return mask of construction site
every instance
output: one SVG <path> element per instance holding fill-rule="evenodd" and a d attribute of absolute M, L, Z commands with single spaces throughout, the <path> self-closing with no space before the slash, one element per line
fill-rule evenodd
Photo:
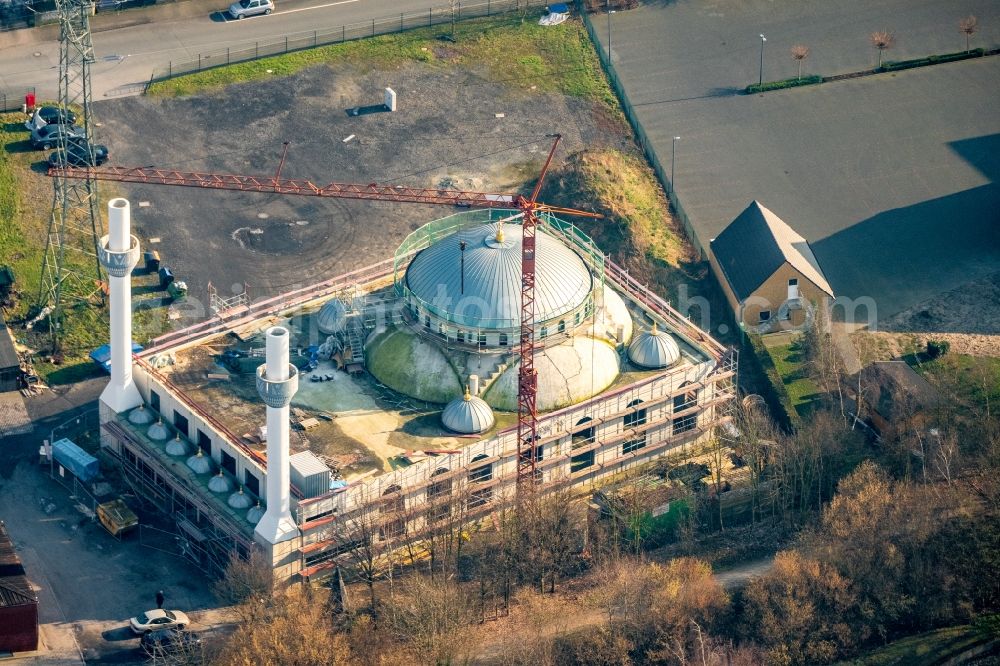
<path fill-rule="evenodd" d="M 519 286 L 520 261 L 503 261 L 506 248 L 520 254 L 522 242 L 516 209 L 463 212 L 431 223 L 386 262 L 263 302 L 236 306 L 199 325 L 163 336 L 134 359 L 125 401 L 102 397 L 102 441 L 120 462 L 133 487 L 174 517 L 200 557 L 221 566 L 234 548 L 247 553 L 255 541 L 269 550 L 280 579 L 312 580 L 329 571 L 344 545 L 337 535 L 354 516 L 378 511 L 381 540 L 415 536 L 458 513 L 470 523 L 505 505 L 526 482 L 537 493 L 567 487 L 586 488 L 683 447 L 697 447 L 725 420 L 735 385 L 735 357 L 599 253 L 584 253 L 589 238 L 554 215 L 539 216 L 536 285 L 563 284 L 567 260 L 586 288 L 546 292 L 546 309 L 533 323 L 538 412 L 532 415 L 536 433 L 520 440 L 513 409 L 520 366 L 508 318 L 491 316 L 511 305 L 509 292 L 490 303 L 456 300 L 468 317 L 457 323 L 447 293 L 456 276 L 469 295 Z M 261 389 L 268 334 L 281 331 L 298 389 L 288 397 L 285 441 L 256 393 Z M 433 277 L 443 293 L 435 305 L 418 298 L 424 258 L 462 244 L 470 255 L 464 278 L 461 264 L 443 263 Z M 261 535 L 262 515 L 286 505 L 280 532 Z M 472 271 L 476 237 L 497 272 Z M 386 341 L 396 336 L 406 353 L 386 351 Z M 285 484 L 271 491 L 276 461 Z M 403 380 L 394 391 L 385 382 Z M 441 497 L 457 498 L 442 507 Z"/>
<path fill-rule="evenodd" d="M 234 552 L 244 556 L 261 547 L 280 581 L 314 581 L 332 573 L 342 553 L 358 544 L 351 525 L 374 521 L 375 530 L 361 540 L 378 541 L 386 551 L 405 536 L 411 543 L 444 523 L 475 524 L 525 493 L 541 495 L 569 488 L 583 494 L 669 453 L 697 451 L 726 420 L 736 389 L 736 356 L 609 257 L 574 220 L 603 218 L 595 212 L 544 204 L 538 198 L 562 137 L 547 130 L 554 123 L 574 128 L 567 142 L 573 150 L 616 143 L 604 108 L 550 94 L 506 102 L 525 113 L 519 143 L 482 156 L 503 155 L 485 167 L 461 167 L 471 131 L 510 144 L 497 122 L 506 114 L 470 121 L 444 111 L 442 104 L 476 105 L 486 83 L 469 75 L 476 92 L 450 85 L 448 99 L 409 90 L 407 113 L 397 113 L 395 90 L 385 88 L 385 105 L 356 121 L 349 114 L 322 127 L 329 140 L 353 127 L 345 148 L 287 162 L 288 141 L 273 176 L 240 175 L 243 159 L 223 173 L 212 156 L 205 166 L 180 157 L 187 149 L 169 123 L 198 113 L 216 115 L 247 98 L 243 90 L 210 97 L 180 115 L 170 110 L 177 104 L 131 100 L 106 107 L 106 126 L 121 147 L 114 165 L 51 165 L 47 174 L 56 183 L 44 288 L 54 322 L 74 296 L 60 243 L 91 234 L 110 315 L 109 381 L 100 398 L 100 442 L 135 494 L 174 521 L 181 552 L 208 571 L 221 572 Z M 133 345 L 133 275 L 146 248 L 140 237 L 156 244 L 198 293 L 207 292 L 207 310 L 196 324 L 155 337 L 141 350 Z M 67 4 L 67 58 L 62 106 L 82 106 L 86 131 L 91 105 L 85 80 L 90 46 L 85 19 Z M 374 182 L 381 170 L 428 162 L 446 163 L 417 174 L 424 187 Z M 247 288 L 219 291 L 207 277 L 221 271 L 221 284 L 254 279 L 285 292 L 253 300 Z M 98 208 L 98 180 L 129 189 L 138 206 L 119 196 L 107 203 L 107 235 Z M 287 116 L 288 99 L 255 94 L 256 118 Z M 232 241 L 223 252 L 239 260 L 190 261 L 220 234 Z M 150 136 L 164 130 L 158 162 L 186 167 L 126 165 L 149 163 Z M 217 157 L 246 153 L 245 139 L 223 130 L 218 138 L 235 143 Z M 264 211 L 248 227 L 245 217 L 260 205 L 289 217 L 288 230 Z M 301 77 L 325 89 L 344 82 L 314 70 Z M 352 222 L 347 234 L 324 232 L 344 209 Z M 309 285 L 298 268 L 307 257 L 311 273 L 334 274 Z M 328 182 L 326 173 L 346 170 L 364 182 Z M 137 141 L 135 113 L 153 116 Z M 177 225 L 191 207 L 198 211 L 198 225 Z M 364 173 L 350 151 L 358 147 L 369 159 Z M 435 89 L 426 73 L 407 87 Z M 368 207 L 372 225 L 357 224 L 354 216 Z M 311 129 L 310 114 L 297 113 L 290 120 Z M 346 263 L 363 266 L 339 275 L 330 269 Z M 162 186 L 173 186 L 173 196 L 156 196 Z M 61 332 L 52 326 L 53 350 Z M 425 214 L 448 207 L 444 217 Z M 281 132 L 299 133 L 283 121 Z M 367 87 L 378 75 L 364 74 Z"/>

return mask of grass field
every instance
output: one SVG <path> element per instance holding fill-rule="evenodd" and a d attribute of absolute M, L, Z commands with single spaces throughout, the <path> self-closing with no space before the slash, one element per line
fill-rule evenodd
<path fill-rule="evenodd" d="M 20 323 L 32 315 L 38 301 L 43 259 L 53 195 L 52 181 L 44 176 L 42 162 L 47 155 L 30 147 L 22 113 L 0 114 L 0 254 L 0 264 L 10 265 L 15 273 L 14 304 L 4 313 L 18 342 L 38 352 L 48 351 L 50 342 L 43 323 L 40 330 L 26 331 Z M 98 299 L 85 297 L 97 291 L 94 257 L 78 251 L 66 251 L 65 262 L 67 267 L 83 276 L 68 282 L 62 342 L 63 362 L 56 365 L 46 353 L 35 354 L 35 370 L 50 384 L 71 383 L 88 377 L 99 371 L 87 356 L 92 349 L 105 343 L 108 338 L 107 309 L 96 305 Z M 167 324 L 165 307 L 136 311 L 134 318 L 134 338 L 140 343 L 164 330 Z M 108 200 L 118 194 L 113 188 L 105 186 L 99 190 L 101 217 Z M 72 244 L 82 248 L 88 241 L 84 235 L 74 235 Z M 132 282 L 136 287 L 149 283 L 153 278 L 135 277 Z"/>
<path fill-rule="evenodd" d="M 990 357 L 981 357 L 951 353 L 934 360 L 926 359 L 923 354 L 909 354 L 903 359 L 929 381 L 947 394 L 953 396 L 961 403 L 978 411 L 988 409 L 995 413 L 1000 407 L 1000 358 Z"/>
<path fill-rule="evenodd" d="M 555 29 L 538 25 L 535 20 L 524 20 L 518 13 L 459 22 L 456 26 L 454 43 L 444 43 L 437 39 L 442 32 L 442 26 L 432 27 L 327 46 L 217 68 L 153 84 L 148 91 L 153 95 L 176 96 L 189 95 L 213 90 L 229 84 L 290 75 L 308 67 L 330 62 L 348 62 L 367 70 L 386 70 L 414 61 L 442 67 L 454 65 L 476 72 L 489 80 L 508 83 L 511 88 L 531 88 L 597 100 L 617 110 L 617 102 L 603 75 L 599 62 L 581 22 L 577 20 L 568 21 Z"/>
<path fill-rule="evenodd" d="M 841 666 L 929 666 L 947 663 L 960 663 L 948 660 L 955 659 L 971 648 L 997 640 L 998 623 L 997 616 L 983 618 L 975 624 L 943 628 L 895 641 L 861 658 L 841 663 Z"/>
<path fill-rule="evenodd" d="M 805 359 L 799 338 L 794 338 L 790 341 L 772 345 L 767 342 L 768 338 L 764 337 L 765 346 L 785 387 L 794 408 L 800 416 L 805 417 L 810 413 L 819 399 L 820 391 L 808 376 L 805 365 Z"/>

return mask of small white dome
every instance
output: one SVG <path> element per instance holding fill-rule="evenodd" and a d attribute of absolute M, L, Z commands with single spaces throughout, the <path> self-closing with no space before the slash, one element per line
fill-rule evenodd
<path fill-rule="evenodd" d="M 208 487 L 210 491 L 220 494 L 223 493 L 230 492 L 232 488 L 232 483 L 223 473 L 221 469 L 218 475 L 214 476 L 208 483 Z"/>
<path fill-rule="evenodd" d="M 335 299 L 331 299 L 325 303 L 319 311 L 316 317 L 317 326 L 322 333 L 329 335 L 341 332 L 344 328 L 346 320 L 346 308 L 342 301 Z"/>
<path fill-rule="evenodd" d="M 252 506 L 253 502 L 250 496 L 244 493 L 242 485 L 238 491 L 230 495 L 226 503 L 232 508 L 237 509 L 246 509 Z"/>
<path fill-rule="evenodd" d="M 471 396 L 467 388 L 464 396 L 453 400 L 446 406 L 441 415 L 441 421 L 445 428 L 451 431 L 464 434 L 474 434 L 481 433 L 491 428 L 496 421 L 492 410 L 488 404 L 480 398 Z"/>
<path fill-rule="evenodd" d="M 194 472 L 197 474 L 206 474 L 211 472 L 212 468 L 211 458 L 204 456 L 202 450 L 199 448 L 196 454 L 189 457 L 186 462 L 187 466 Z"/>
<path fill-rule="evenodd" d="M 167 454 L 173 456 L 183 456 L 188 454 L 189 450 L 186 441 L 181 438 L 179 433 L 177 433 L 174 439 L 168 442 L 165 448 Z"/>
<path fill-rule="evenodd" d="M 651 329 L 640 334 L 633 340 L 628 349 L 628 357 L 635 365 L 649 369 L 659 369 L 674 365 L 680 358 L 680 349 L 675 339 L 668 333 L 659 331 L 655 323 Z"/>
<path fill-rule="evenodd" d="M 261 519 L 265 513 L 265 509 L 258 503 L 247 511 L 246 518 L 247 522 L 256 525 Z"/>
<path fill-rule="evenodd" d="M 150 426 L 147 432 L 147 436 L 152 440 L 157 441 L 164 441 L 168 438 L 169 434 L 167 427 L 163 424 L 161 420 L 157 420 L 157 422 Z"/>
<path fill-rule="evenodd" d="M 151 410 L 145 409 L 144 405 L 141 405 L 131 411 L 128 417 L 129 422 L 135 425 L 143 425 L 152 423 L 154 416 Z"/>

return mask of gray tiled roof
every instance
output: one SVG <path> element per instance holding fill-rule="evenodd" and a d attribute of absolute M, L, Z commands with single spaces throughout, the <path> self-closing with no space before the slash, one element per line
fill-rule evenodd
<path fill-rule="evenodd" d="M 776 215 L 755 200 L 710 243 L 711 250 L 737 298 L 741 301 L 747 298 L 786 262 L 821 289 L 832 296 L 833 292 L 806 240 Z"/>

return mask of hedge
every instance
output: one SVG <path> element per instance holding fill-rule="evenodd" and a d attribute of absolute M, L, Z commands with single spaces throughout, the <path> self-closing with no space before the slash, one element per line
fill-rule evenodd
<path fill-rule="evenodd" d="M 762 84 L 751 84 L 746 87 L 745 94 L 750 94 L 790 88 L 801 86 L 817 84 L 823 82 L 823 77 L 818 75 L 809 75 L 799 78 L 794 78 L 777 81 L 765 82 Z"/>
<path fill-rule="evenodd" d="M 969 51 L 964 51 L 930 56 L 922 58 L 900 61 L 892 61 L 884 63 L 879 71 L 897 71 L 912 68 L 962 60 L 977 57 L 981 57 L 985 55 L 985 49 L 981 48 L 977 48 Z"/>
<path fill-rule="evenodd" d="M 740 356 L 741 360 L 751 365 L 751 371 L 767 380 L 761 385 L 762 396 L 769 408 L 773 417 L 783 430 L 792 431 L 802 423 L 798 413 L 793 407 L 791 399 L 770 355 L 763 343 L 761 336 L 753 333 L 747 333 L 745 338 L 749 343 L 749 350 L 744 344 L 744 349 Z"/>

